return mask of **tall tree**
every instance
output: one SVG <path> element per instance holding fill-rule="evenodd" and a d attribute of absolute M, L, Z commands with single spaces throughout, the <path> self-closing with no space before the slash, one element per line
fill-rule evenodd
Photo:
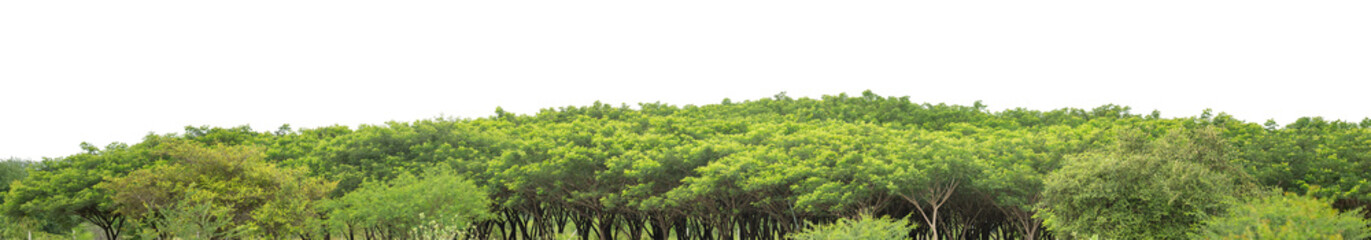
<path fill-rule="evenodd" d="M 879 181 L 885 184 L 891 195 L 898 196 L 905 200 L 915 208 L 917 214 L 927 227 L 932 237 L 945 237 L 939 233 L 939 225 L 945 215 L 943 208 L 956 193 L 965 187 L 978 185 L 974 181 L 984 178 L 980 176 L 987 167 L 986 159 L 978 154 L 979 148 L 972 140 L 961 138 L 961 133 L 935 132 L 915 132 L 906 144 L 907 148 L 893 156 L 887 167 L 893 169 L 889 175 L 881 176 Z"/>
<path fill-rule="evenodd" d="M 119 143 L 114 143 L 101 150 L 83 142 L 82 147 L 86 152 L 65 157 L 45 160 L 25 178 L 14 183 L 5 198 L 3 209 L 5 214 L 12 217 L 44 219 L 55 222 L 66 222 L 65 230 L 76 224 L 66 220 L 73 216 L 77 216 L 100 228 L 104 237 L 112 239 L 119 237 L 126 223 L 126 215 L 116 212 L 116 207 L 111 197 L 112 193 L 105 189 L 94 187 L 106 178 L 122 176 L 141 167 L 152 164 L 163 157 L 150 151 L 166 139 L 160 136 L 148 135 L 143 144 L 133 147 Z"/>

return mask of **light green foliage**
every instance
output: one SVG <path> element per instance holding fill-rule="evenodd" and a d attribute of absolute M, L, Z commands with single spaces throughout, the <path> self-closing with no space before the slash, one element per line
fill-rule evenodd
<path fill-rule="evenodd" d="M 309 129 L 293 130 L 288 124 L 281 127 L 270 135 L 260 135 L 267 139 L 261 141 L 266 148 L 265 152 L 267 161 L 281 163 L 288 166 L 294 166 L 291 164 L 299 164 L 304 161 L 309 161 L 308 157 L 319 143 L 340 136 L 352 133 L 351 129 L 345 126 L 332 126 Z"/>
<path fill-rule="evenodd" d="M 1033 217 L 1042 198 L 1041 193 L 1044 187 L 1044 178 L 1061 167 L 1063 159 L 1068 155 L 1077 154 L 1100 144 L 1101 135 L 1097 128 L 1087 126 L 1074 128 L 1062 126 L 1052 126 L 1044 129 L 1010 131 L 1004 130 L 994 130 L 976 136 L 978 142 L 987 149 L 988 168 L 982 178 L 977 180 L 973 188 L 990 200 L 993 205 L 1019 232 L 1024 239 L 1035 239 L 1043 235 L 1042 219 Z"/>
<path fill-rule="evenodd" d="M 206 218 L 231 219 L 233 224 L 216 229 L 252 229 L 272 238 L 278 238 L 300 233 L 305 226 L 301 226 L 305 219 L 316 217 L 312 205 L 314 201 L 321 199 L 333 188 L 333 183 L 306 177 L 304 171 L 296 169 L 283 169 L 264 162 L 261 148 L 248 146 L 220 146 L 208 147 L 192 142 L 168 142 L 163 150 L 170 158 L 173 164 L 156 166 L 135 171 L 124 177 L 113 178 L 99 187 L 114 193 L 113 198 L 121 214 L 157 218 L 170 216 L 159 211 L 167 209 L 176 210 L 206 208 L 201 210 L 216 210 Z M 163 233 L 170 233 L 169 226 L 149 225 Z M 155 224 L 176 219 L 151 219 L 143 222 Z M 218 212 L 217 209 L 233 209 L 227 212 Z"/>
<path fill-rule="evenodd" d="M 150 212 L 142 220 L 146 226 L 156 226 L 156 229 L 144 229 L 136 235 L 146 239 L 162 239 L 169 238 L 190 240 L 195 239 L 233 239 L 247 236 L 251 229 L 249 226 L 236 225 L 232 219 L 234 209 L 211 202 L 210 195 L 204 194 L 197 190 L 189 190 L 179 200 L 154 212 Z"/>
<path fill-rule="evenodd" d="M 296 136 L 291 134 L 281 138 L 276 144 L 291 144 L 298 148 L 311 147 L 308 154 L 279 152 L 280 157 L 295 156 L 291 159 L 282 160 L 284 165 L 308 167 L 316 175 L 340 182 L 333 195 L 339 196 L 358 187 L 364 179 L 386 180 L 405 172 L 438 163 L 450 164 L 459 171 L 483 171 L 485 166 L 484 161 L 473 161 L 480 157 L 488 157 L 509 149 L 502 146 L 491 146 L 502 142 L 504 128 L 510 127 L 508 123 L 492 122 L 477 123 L 457 120 L 453 121 L 437 119 L 417 121 L 413 123 L 390 122 L 385 125 L 364 125 L 353 131 L 338 127 L 304 130 Z"/>
<path fill-rule="evenodd" d="M 492 217 L 488 209 L 490 203 L 483 190 L 475 186 L 472 182 L 454 174 L 448 168 L 435 168 L 420 176 L 404 173 L 389 181 L 382 182 L 378 181 L 365 182 L 358 189 L 347 194 L 322 206 L 326 209 L 332 226 L 342 231 L 360 230 L 382 234 L 378 238 L 421 239 L 449 239 L 455 236 L 460 236 L 474 222 L 484 220 Z"/>
<path fill-rule="evenodd" d="M 1354 212 L 1341 212 L 1332 208 L 1327 201 L 1289 193 L 1275 193 L 1268 196 L 1259 196 L 1240 202 L 1229 208 L 1227 213 L 1207 220 L 1199 232 L 1193 236 L 1197 239 L 1357 239 L 1365 239 L 1371 236 L 1371 221 L 1362 218 Z"/>
<path fill-rule="evenodd" d="M 1135 133 L 1125 133 L 1119 147 L 1106 152 L 1081 155 L 1047 178 L 1045 183 L 1043 209 L 1038 214 L 1048 228 L 1062 235 L 1090 236 L 1094 235 L 1114 239 L 1184 239 L 1203 220 L 1222 211 L 1225 203 L 1242 194 L 1244 186 L 1225 159 L 1223 144 L 1213 137 L 1212 131 L 1200 131 L 1195 133 L 1173 132 L 1156 141 L 1141 140 L 1146 136 Z"/>
<path fill-rule="evenodd" d="M 885 189 L 889 189 L 891 195 L 898 196 L 914 206 L 917 214 L 930 229 L 933 236 L 939 236 L 939 222 L 948 215 L 942 209 L 956 192 L 964 190 L 966 186 L 977 186 L 976 181 L 985 177 L 979 175 L 986 172 L 987 164 L 985 156 L 979 153 L 984 149 L 968 139 L 959 137 L 961 134 L 945 132 L 917 133 L 910 137 L 911 141 L 900 145 L 906 146 L 893 156 L 887 166 L 877 165 L 876 168 L 891 169 L 888 174 L 879 175 L 877 181 L 884 184 Z"/>
<path fill-rule="evenodd" d="M 840 219 L 835 223 L 823 225 L 814 225 L 788 237 L 795 240 L 887 240 L 910 239 L 910 232 L 917 226 L 905 219 L 891 219 L 884 216 L 877 218 L 867 215 L 860 215 L 857 220 L 849 219 Z"/>

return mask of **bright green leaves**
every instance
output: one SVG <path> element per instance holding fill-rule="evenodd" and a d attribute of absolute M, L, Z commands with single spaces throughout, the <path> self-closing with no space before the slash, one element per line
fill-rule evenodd
<path fill-rule="evenodd" d="M 482 237 L 542 239 L 553 235 L 553 219 L 575 222 L 578 235 L 608 237 L 649 228 L 656 239 L 673 232 L 679 238 L 732 238 L 735 232 L 786 234 L 801 229 L 805 222 L 850 218 L 865 213 L 881 216 L 910 216 L 922 226 L 909 234 L 940 238 L 1032 238 L 1088 233 L 1117 238 L 1170 238 L 1216 212 L 1216 203 L 1246 189 L 1248 180 L 1338 201 L 1334 207 L 1349 208 L 1371 203 L 1371 131 L 1365 125 L 1305 118 L 1284 128 L 1241 122 L 1226 114 L 1207 112 L 1196 118 L 1162 119 L 1157 112 L 1143 117 L 1117 104 L 1085 109 L 989 111 L 984 103 L 967 106 L 911 102 L 909 97 L 882 97 L 868 91 L 858 95 L 839 94 L 815 99 L 784 96 L 700 106 L 647 103 L 635 108 L 598 103 L 589 106 L 550 108 L 531 116 L 497 110 L 497 116 L 473 119 L 435 119 L 360 126 L 254 132 L 249 128 L 190 127 L 184 134 L 151 135 L 137 145 L 113 144 L 102 149 L 85 143 L 83 153 L 44 162 L 6 193 L 3 209 L 12 216 L 51 226 L 71 226 L 76 215 L 98 224 L 121 222 L 116 210 L 146 218 L 144 223 L 201 222 L 213 225 L 232 215 L 226 229 L 251 229 L 251 237 L 316 238 L 319 234 L 379 230 L 442 233 L 481 219 L 480 209 L 500 213 L 471 232 Z M 466 221 L 448 217 L 451 210 L 434 204 L 450 201 L 453 193 L 485 196 L 480 200 L 462 201 Z M 326 195 L 336 199 L 323 213 L 315 201 Z M 1060 232 L 1040 231 L 1044 218 Z M 170 228 L 152 232 L 186 235 Z"/>
<path fill-rule="evenodd" d="M 1364 239 L 1371 236 L 1371 222 L 1352 212 L 1340 212 L 1330 206 L 1330 202 L 1296 194 L 1276 192 L 1265 196 L 1259 196 L 1236 203 L 1228 209 L 1226 213 L 1207 220 L 1198 233 L 1192 236 L 1197 239 Z"/>
<path fill-rule="evenodd" d="M 190 220 L 201 226 L 215 225 L 211 232 L 202 234 L 211 238 L 246 229 L 253 229 L 261 235 L 280 237 L 303 232 L 305 219 L 318 217 L 311 204 L 323 198 L 333 188 L 334 183 L 307 177 L 303 170 L 278 168 L 264 161 L 262 148 L 247 146 L 222 146 L 206 147 L 193 142 L 172 142 L 164 144 L 160 153 L 170 156 L 171 164 L 137 170 L 123 177 L 111 178 L 97 188 L 114 193 L 111 198 L 120 214 L 142 217 L 147 224 L 183 224 Z M 186 234 L 204 229 L 182 231 L 166 226 L 150 225 L 160 234 Z M 190 236 L 177 235 L 186 239 Z"/>
<path fill-rule="evenodd" d="M 142 238 L 151 239 L 162 237 L 174 237 L 182 239 L 218 239 L 247 237 L 253 231 L 253 226 L 236 224 L 233 220 L 235 210 L 231 207 L 212 203 L 213 194 L 192 189 L 186 192 L 175 202 L 164 206 L 160 206 L 156 214 L 152 214 L 147 218 L 141 219 L 143 224 L 150 227 L 134 234 Z"/>
<path fill-rule="evenodd" d="M 88 147 L 87 152 L 62 158 L 46 160 L 25 178 L 12 184 L 5 198 L 3 209 L 6 215 L 16 218 L 24 218 L 42 221 L 49 225 L 59 225 L 58 229 L 69 229 L 77 223 L 73 217 L 77 216 L 100 227 L 108 235 L 118 235 L 119 227 L 124 221 L 124 217 L 114 211 L 116 207 L 111 198 L 112 193 L 107 190 L 94 187 L 106 178 L 121 176 L 135 170 L 154 163 L 163 157 L 153 151 L 163 139 L 156 136 L 149 136 L 144 143 L 131 147 L 121 144 L 112 144 L 103 150 Z"/>
<path fill-rule="evenodd" d="M 862 215 L 853 219 L 843 218 L 832 224 L 810 226 L 810 227 L 791 236 L 790 239 L 799 240 L 891 240 L 908 239 L 910 231 L 917 226 L 906 219 L 891 219 L 887 217 L 876 217 L 868 215 Z"/>
<path fill-rule="evenodd" d="M 338 231 L 348 231 L 348 227 L 366 229 L 370 231 L 384 231 L 394 233 L 394 238 L 413 239 L 426 239 L 436 236 L 454 236 L 475 222 L 493 217 L 488 208 L 491 204 L 483 189 L 476 187 L 473 182 L 458 175 L 446 168 L 432 168 L 421 176 L 404 173 L 389 181 L 371 181 L 362 184 L 360 188 L 324 205 L 323 208 L 329 210 L 329 224 Z"/>
<path fill-rule="evenodd" d="M 1173 132 L 1156 141 L 1149 141 L 1133 138 L 1137 143 L 1123 142 L 1115 149 L 1077 156 L 1064 167 L 1048 176 L 1043 192 L 1042 211 L 1037 214 L 1049 228 L 1062 235 L 1091 236 L 1126 239 L 1184 239 L 1204 220 L 1223 211 L 1227 202 L 1232 201 L 1251 189 L 1225 158 L 1224 144 L 1212 136 L 1213 131 L 1203 129 L 1195 132 Z"/>

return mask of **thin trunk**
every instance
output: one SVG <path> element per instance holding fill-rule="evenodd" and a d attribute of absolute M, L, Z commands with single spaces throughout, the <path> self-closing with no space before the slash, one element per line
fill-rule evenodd
<path fill-rule="evenodd" d="M 627 219 L 628 229 L 628 234 L 630 239 L 635 240 L 640 240 L 642 236 L 642 232 L 644 229 L 644 224 L 647 224 L 646 220 L 640 217 L 633 217 Z"/>
<path fill-rule="evenodd" d="M 708 224 L 702 221 L 697 225 L 699 226 L 698 230 L 698 235 L 702 239 L 711 240 L 715 238 L 715 234 L 713 234 L 714 231 L 713 224 Z"/>
<path fill-rule="evenodd" d="M 354 229 L 351 223 L 346 223 L 345 225 L 348 232 L 347 235 L 347 239 L 350 240 L 356 240 L 355 235 Z"/>
<path fill-rule="evenodd" d="M 677 240 L 684 240 L 689 239 L 689 235 L 688 235 L 690 227 L 689 226 L 689 218 L 682 217 L 673 222 Z"/>
<path fill-rule="evenodd" d="M 590 217 L 579 214 L 574 216 L 573 223 L 577 224 L 576 225 L 577 234 L 580 235 L 581 239 L 586 240 L 590 239 L 592 229 L 594 229 L 592 226 L 594 220 Z"/>
<path fill-rule="evenodd" d="M 614 231 L 616 227 L 616 222 L 617 220 L 615 214 L 602 214 L 598 223 L 598 232 L 601 239 L 614 239 Z"/>
<path fill-rule="evenodd" d="M 948 200 L 959 184 L 957 181 L 953 181 L 942 188 L 936 187 L 927 190 L 925 198 L 930 207 L 930 211 L 926 211 L 920 199 L 907 195 L 902 196 L 908 201 L 912 203 L 928 225 L 934 239 L 940 237 L 937 224 L 939 220 L 939 208 Z"/>

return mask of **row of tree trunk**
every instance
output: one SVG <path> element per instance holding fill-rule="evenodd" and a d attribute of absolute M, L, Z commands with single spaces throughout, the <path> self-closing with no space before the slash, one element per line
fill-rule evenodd
<path fill-rule="evenodd" d="M 530 208 L 526 209 L 503 209 L 498 218 L 477 223 L 467 232 L 466 239 L 500 239 L 507 240 L 530 239 L 558 239 L 557 236 L 575 236 L 581 239 L 640 239 L 663 240 L 671 239 L 686 240 L 690 239 L 707 240 L 783 240 L 788 234 L 802 230 L 810 224 L 825 224 L 835 222 L 839 216 L 800 216 L 755 212 L 745 212 L 734 214 L 701 214 L 639 213 L 584 211 L 549 208 Z M 1029 237 L 1001 213 L 993 209 L 974 212 L 978 215 L 955 213 L 938 223 L 939 231 L 936 238 L 928 227 L 919 227 L 909 234 L 912 239 L 1042 239 L 1046 234 L 1038 230 Z M 917 215 L 910 206 L 889 208 L 877 215 L 900 217 Z"/>

